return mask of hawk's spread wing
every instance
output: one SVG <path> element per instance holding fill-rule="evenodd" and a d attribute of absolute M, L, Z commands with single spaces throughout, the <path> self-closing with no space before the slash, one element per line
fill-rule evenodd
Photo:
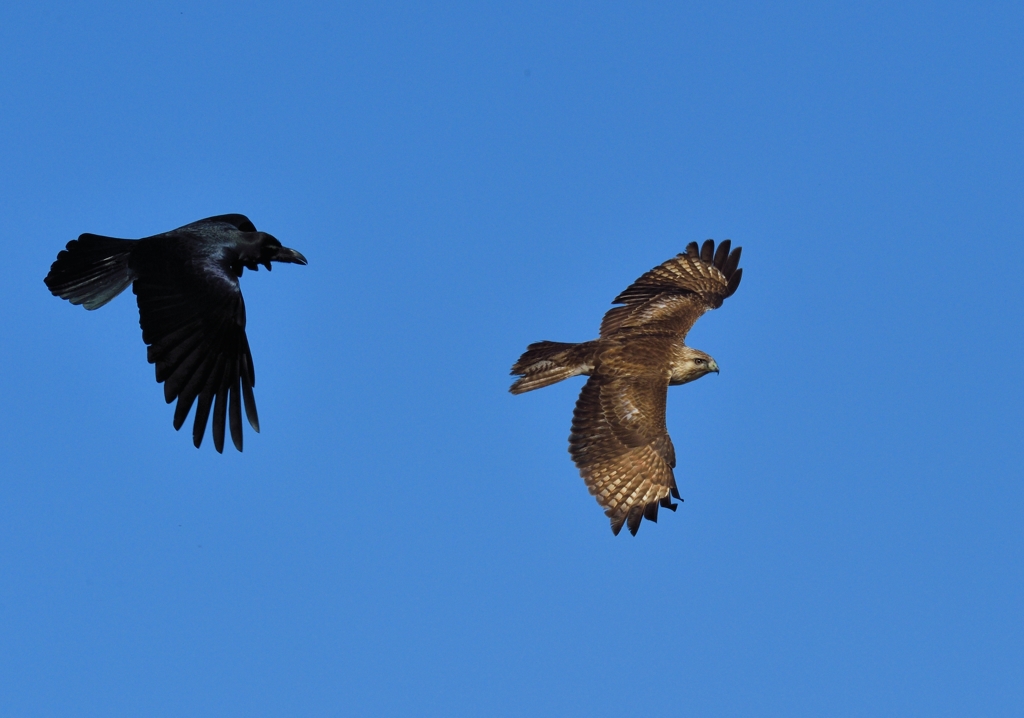
<path fill-rule="evenodd" d="M 245 308 L 237 278 L 224 274 L 219 282 L 189 282 L 180 275 L 160 279 L 141 277 L 134 282 L 133 291 L 137 295 L 143 339 L 148 346 L 148 361 L 156 365 L 156 380 L 164 383 L 165 400 L 170 403 L 177 397 L 173 427 L 180 429 L 197 398 L 198 402 L 194 419 L 193 438 L 196 447 L 200 447 L 212 405 L 213 411 L 212 432 L 216 450 L 223 451 L 226 413 L 229 420 L 232 440 L 238 451 L 242 450 L 241 399 L 244 399 L 247 418 L 255 431 L 260 431 L 252 389 L 255 382 L 253 362 L 245 333 Z"/>
<path fill-rule="evenodd" d="M 665 419 L 668 378 L 610 376 L 597 374 L 590 377 L 582 391 L 575 408 L 570 439 L 570 453 L 589 489 L 611 520 L 613 533 L 618 534 L 623 524 L 635 535 L 643 517 L 656 522 L 659 506 L 676 510 L 670 496 L 678 497 L 673 471 L 675 464 L 674 448 L 666 429 Z"/>
<path fill-rule="evenodd" d="M 735 292 L 740 282 L 743 269 L 737 269 L 742 248 L 737 248 L 730 253 L 731 240 L 723 240 L 715 251 L 714 241 L 708 239 L 700 249 L 695 241 L 689 244 L 686 251 L 647 272 L 614 299 L 613 303 L 626 305 L 609 310 L 603 319 L 600 333 L 602 337 L 639 328 L 665 330 L 683 339 L 693 325 L 705 311 L 719 307 L 725 299 Z"/>

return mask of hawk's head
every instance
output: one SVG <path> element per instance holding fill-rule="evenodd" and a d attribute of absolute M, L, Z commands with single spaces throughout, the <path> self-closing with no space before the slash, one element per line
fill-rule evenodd
<path fill-rule="evenodd" d="M 682 345 L 674 358 L 672 365 L 672 374 L 670 380 L 670 385 L 680 385 L 696 380 L 709 373 L 719 373 L 719 367 L 712 357 L 704 352 Z"/>

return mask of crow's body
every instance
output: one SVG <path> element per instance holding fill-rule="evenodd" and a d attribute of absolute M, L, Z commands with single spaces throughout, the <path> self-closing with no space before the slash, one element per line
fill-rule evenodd
<path fill-rule="evenodd" d="M 244 215 L 232 214 L 208 218 L 159 235 L 136 240 L 122 239 L 83 234 L 59 254 L 44 282 L 52 293 L 91 310 L 101 307 L 132 284 L 139 308 L 141 325 L 149 362 L 156 365 L 156 381 L 164 383 L 165 400 L 170 403 L 177 399 L 173 425 L 179 430 L 198 399 L 193 428 L 194 445 L 200 447 L 211 409 L 213 413 L 212 433 L 217 452 L 223 451 L 226 418 L 235 448 L 242 450 L 241 406 L 243 402 L 252 428 L 260 431 L 252 389 L 256 379 L 245 331 L 245 308 L 238 281 L 245 267 L 255 271 L 261 263 L 269 270 L 272 261 L 306 264 L 305 258 L 266 233 L 258 231 Z"/>

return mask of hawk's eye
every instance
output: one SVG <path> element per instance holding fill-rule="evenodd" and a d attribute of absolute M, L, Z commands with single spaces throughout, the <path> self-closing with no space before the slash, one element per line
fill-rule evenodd
<path fill-rule="evenodd" d="M 705 363 L 705 360 L 701 358 L 697 358 L 694 360 L 697 365 L 701 365 Z"/>

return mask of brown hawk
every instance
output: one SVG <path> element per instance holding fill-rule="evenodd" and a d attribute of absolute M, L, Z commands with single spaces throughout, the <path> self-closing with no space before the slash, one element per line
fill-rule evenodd
<path fill-rule="evenodd" d="M 544 341 L 531 344 L 510 371 L 519 378 L 509 387 L 512 394 L 524 393 L 580 374 L 589 376 L 574 409 L 569 451 L 587 486 L 610 519 L 612 531 L 617 535 L 624 523 L 634 536 L 643 518 L 656 522 L 659 508 L 677 509 L 671 497 L 680 498 L 672 470 L 676 466 L 675 451 L 666 427 L 666 399 L 668 386 L 683 384 L 720 370 L 713 357 L 684 345 L 686 334 L 704 312 L 717 308 L 738 288 L 743 270 L 738 268 L 741 247 L 730 251 L 731 240 L 722 241 L 716 250 L 714 241 L 709 239 L 700 248 L 695 241 L 682 253 L 641 276 L 612 302 L 621 305 L 608 311 L 603 318 L 598 339 L 576 344 Z"/>

